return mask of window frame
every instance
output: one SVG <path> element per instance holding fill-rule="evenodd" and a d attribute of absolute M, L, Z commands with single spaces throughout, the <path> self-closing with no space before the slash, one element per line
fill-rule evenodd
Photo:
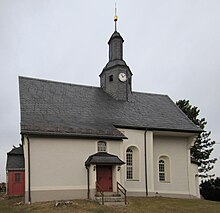
<path fill-rule="evenodd" d="M 162 159 L 160 159 L 159 162 L 159 181 L 165 181 L 166 179 L 166 175 L 165 171 L 166 171 L 165 165 L 165 161 Z"/>
<path fill-rule="evenodd" d="M 133 180 L 133 150 L 130 148 L 129 147 L 126 151 L 126 179 L 129 180 Z"/>
<path fill-rule="evenodd" d="M 106 141 L 98 141 L 97 144 L 97 152 L 107 152 L 107 145 Z"/>
<path fill-rule="evenodd" d="M 164 183 L 169 183 L 171 182 L 170 167 L 170 158 L 168 156 L 164 155 L 163 155 L 159 157 L 158 164 L 158 178 L 159 182 Z"/>

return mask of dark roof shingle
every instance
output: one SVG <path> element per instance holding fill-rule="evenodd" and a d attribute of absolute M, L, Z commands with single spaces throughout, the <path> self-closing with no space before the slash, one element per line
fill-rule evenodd
<path fill-rule="evenodd" d="M 21 133 L 42 134 L 66 135 L 88 137 L 97 137 L 121 139 L 126 137 L 115 127 L 120 127 L 145 128 L 159 130 L 166 130 L 190 132 L 200 132 L 200 129 L 194 125 L 176 105 L 171 100 L 168 96 L 163 95 L 133 92 L 129 101 L 117 101 L 106 93 L 99 87 L 86 86 L 70 84 L 30 78 L 23 77 L 19 77 L 20 98 L 21 116 Z"/>
<path fill-rule="evenodd" d="M 24 170 L 25 166 L 24 160 L 23 147 L 16 147 L 11 150 L 11 151 L 7 153 L 7 159 L 6 168 L 7 172 L 9 170 Z"/>

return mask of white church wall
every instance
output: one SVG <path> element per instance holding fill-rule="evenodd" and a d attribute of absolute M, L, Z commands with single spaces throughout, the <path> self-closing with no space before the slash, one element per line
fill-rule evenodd
<path fill-rule="evenodd" d="M 143 130 L 123 129 L 118 129 L 129 139 L 124 139 L 123 142 L 123 148 L 124 152 L 123 157 L 123 161 L 126 162 L 126 151 L 129 147 L 134 149 L 134 157 L 133 161 L 134 169 L 133 179 L 129 180 L 127 179 L 126 172 L 126 165 L 123 167 L 124 183 L 125 188 L 128 190 L 128 195 L 135 196 L 144 196 L 146 191 L 145 188 L 145 179 L 144 175 L 145 175 L 144 158 L 144 132 Z"/>
<path fill-rule="evenodd" d="M 97 152 L 97 144 L 98 140 L 84 139 L 40 138 L 30 137 L 30 159 L 31 165 L 30 172 L 31 176 L 30 180 L 31 186 L 31 202 L 41 201 L 62 199 L 83 198 L 87 198 L 88 183 L 87 176 L 87 171 L 85 167 L 85 162 L 89 156 Z M 107 152 L 118 156 L 122 159 L 123 158 L 121 148 L 122 141 L 107 141 Z M 96 170 L 94 169 L 94 165 L 91 165 L 89 174 L 90 178 L 90 185 L 91 195 L 94 196 L 96 177 Z M 26 192 L 26 203 L 28 198 L 28 166 L 27 155 L 28 151 L 27 144 L 27 139 L 25 139 L 24 146 L 25 151 L 26 179 L 26 184 L 25 188 Z M 122 182 L 120 172 L 116 166 L 113 169 L 113 177 L 114 181 Z M 113 183 L 114 191 L 117 186 Z"/>
<path fill-rule="evenodd" d="M 31 196 L 32 202 L 40 201 L 77 198 L 87 198 L 87 191 L 88 187 L 87 183 L 87 171 L 85 167 L 85 162 L 89 156 L 97 152 L 97 144 L 98 140 L 81 139 L 39 138 L 30 137 L 30 158 L 31 166 L 30 170 L 31 178 Z M 153 132 L 149 131 L 146 134 L 147 173 L 147 187 L 150 196 L 158 194 L 161 195 L 174 195 L 176 198 L 179 195 L 186 195 L 199 196 L 197 181 L 196 176 L 198 170 L 197 166 L 189 162 L 189 138 L 181 136 L 153 135 Z M 115 182 L 120 182 L 128 191 L 128 196 L 144 196 L 146 195 L 144 143 L 145 130 L 119 129 L 129 138 L 122 141 L 110 141 L 106 140 L 108 153 L 116 155 L 126 163 L 126 150 L 130 147 L 134 152 L 133 165 L 135 165 L 133 179 L 127 181 L 126 168 L 126 164 L 122 165 L 119 170 L 117 165 L 113 167 L 113 183 L 114 192 L 116 188 Z M 158 170 L 158 163 L 160 156 L 165 156 L 169 158 L 169 180 L 163 182 L 159 181 Z M 26 202 L 28 197 L 28 151 L 27 140 L 25 137 L 24 144 L 25 166 L 25 180 Z M 90 165 L 90 185 L 91 195 L 93 196 L 95 192 L 96 172 L 94 165 Z"/>
<path fill-rule="evenodd" d="M 154 179 L 155 193 L 162 194 L 170 194 L 189 195 L 189 186 L 190 188 L 188 169 L 188 137 L 162 136 L 154 136 Z M 159 178 L 159 164 L 158 166 L 160 156 L 165 156 L 169 158 L 169 170 L 170 172 L 168 181 L 160 181 Z"/>
<path fill-rule="evenodd" d="M 191 173 L 190 184 L 191 192 L 192 196 L 199 198 L 200 198 L 199 180 L 198 173 L 198 165 L 196 164 L 191 163 L 190 167 Z"/>
<path fill-rule="evenodd" d="M 123 156 L 120 149 L 121 147 L 122 141 L 115 141 L 107 140 L 107 152 L 110 154 L 116 155 L 120 158 L 124 157 Z"/>
<path fill-rule="evenodd" d="M 89 155 L 96 153 L 96 141 L 94 140 L 59 139 L 57 138 L 49 139 L 51 138 L 30 138 L 30 155 L 31 169 L 30 167 L 31 175 L 30 181 L 31 183 L 31 192 L 32 202 L 46 200 L 59 199 L 59 194 L 61 199 L 70 199 L 71 197 L 86 198 L 87 194 L 87 172 L 85 166 L 85 162 Z"/>
<path fill-rule="evenodd" d="M 86 170 L 84 164 L 89 155 L 94 152 L 95 154 L 95 142 L 86 140 L 57 139 L 43 139 L 31 138 L 31 175 L 32 185 L 33 189 L 41 189 L 48 188 L 52 187 L 52 189 L 67 188 L 76 188 L 80 187 L 85 188 L 86 184 Z"/>

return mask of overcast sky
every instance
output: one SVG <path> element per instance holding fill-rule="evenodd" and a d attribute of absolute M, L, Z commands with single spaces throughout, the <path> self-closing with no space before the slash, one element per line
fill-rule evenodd
<path fill-rule="evenodd" d="M 79 84 L 99 86 L 99 76 L 108 59 L 108 47 L 107 43 L 114 30 L 114 20 L 113 22 L 115 0 L 82 0 L 78 1 L 72 0 L 0 0 L 0 124 L 0 182 L 5 180 L 6 153 L 11 150 L 12 146 L 21 143 L 19 124 L 20 120 L 18 82 L 18 75 Z M 220 101 L 220 4 L 220 0 L 141 0 L 137 1 L 119 0 L 117 2 L 119 20 L 118 21 L 118 30 L 124 39 L 124 58 L 133 73 L 133 91 L 168 94 L 174 102 L 181 99 L 189 99 L 192 105 L 197 106 L 201 109 L 200 115 L 208 121 L 206 129 L 212 131 L 211 138 L 217 142 L 212 156 L 218 158 L 214 171 L 216 175 L 220 177 L 220 115 L 219 111 Z"/>

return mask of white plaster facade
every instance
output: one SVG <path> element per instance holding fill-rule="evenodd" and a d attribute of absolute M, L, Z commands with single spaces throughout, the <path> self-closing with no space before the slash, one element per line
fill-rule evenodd
<path fill-rule="evenodd" d="M 128 196 L 157 196 L 184 197 L 189 197 L 200 198 L 197 178 L 198 170 L 198 166 L 191 163 L 189 149 L 194 139 L 195 135 L 187 133 L 159 132 L 129 129 L 118 129 L 129 139 L 121 140 L 106 140 L 108 153 L 118 156 L 122 161 L 126 162 L 126 150 L 130 147 L 135 150 L 134 165 L 134 175 L 132 180 L 127 180 L 126 171 L 126 164 L 121 166 L 120 171 L 115 164 L 112 168 L 112 175 L 113 191 L 116 191 L 116 182 L 121 183 L 128 191 Z M 25 161 L 25 200 L 33 202 L 51 200 L 82 198 L 88 198 L 88 177 L 85 162 L 90 155 L 97 153 L 97 145 L 98 139 L 48 138 L 24 136 L 23 142 Z M 158 164 L 160 156 L 166 156 L 169 160 L 169 181 L 160 181 L 158 173 Z M 89 181 L 90 197 L 93 198 L 95 193 L 96 171 L 96 165 L 90 165 L 89 170 Z"/>

